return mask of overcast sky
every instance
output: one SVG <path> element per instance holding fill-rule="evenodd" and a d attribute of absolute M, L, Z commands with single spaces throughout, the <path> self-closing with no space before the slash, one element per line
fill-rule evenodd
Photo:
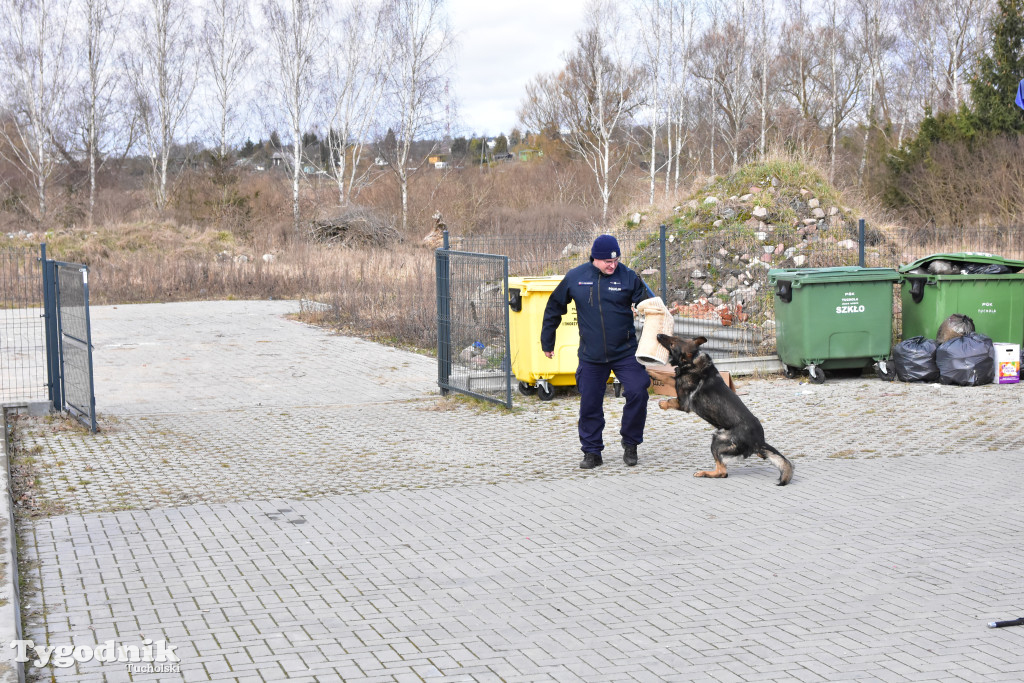
<path fill-rule="evenodd" d="M 475 0 L 449 0 L 449 14 L 459 45 L 456 72 L 451 86 L 459 104 L 459 130 L 451 129 L 452 136 L 476 134 L 495 136 L 501 133 L 508 134 L 517 124 L 517 110 L 523 100 L 525 84 L 539 73 L 551 72 L 561 67 L 563 54 L 570 49 L 575 34 L 582 26 L 584 0 L 492 0 L 486 3 Z"/>

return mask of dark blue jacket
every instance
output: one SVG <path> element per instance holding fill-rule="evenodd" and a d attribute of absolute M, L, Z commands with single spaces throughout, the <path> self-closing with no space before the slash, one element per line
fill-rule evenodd
<path fill-rule="evenodd" d="M 554 350 L 556 330 L 571 301 L 575 301 L 578 319 L 580 342 L 578 355 L 581 360 L 593 363 L 610 363 L 636 353 L 638 343 L 631 305 L 655 296 L 636 272 L 620 263 L 611 275 L 606 275 L 589 262 L 570 270 L 552 292 L 546 305 L 541 333 L 541 347 L 545 352 Z"/>

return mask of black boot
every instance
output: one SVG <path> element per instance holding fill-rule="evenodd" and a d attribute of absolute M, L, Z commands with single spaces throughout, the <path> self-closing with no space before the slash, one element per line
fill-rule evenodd
<path fill-rule="evenodd" d="M 579 466 L 582 469 L 592 469 L 603 464 L 601 453 L 585 452 L 584 457 Z"/>
<path fill-rule="evenodd" d="M 628 466 L 634 466 L 638 464 L 637 445 L 628 443 L 623 440 L 622 445 L 624 449 L 623 458 L 624 463 Z"/>

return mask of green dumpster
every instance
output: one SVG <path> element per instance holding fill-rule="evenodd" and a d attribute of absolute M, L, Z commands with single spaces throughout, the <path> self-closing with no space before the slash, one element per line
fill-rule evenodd
<path fill-rule="evenodd" d="M 960 252 L 935 254 L 901 267 L 902 338 L 922 336 L 935 339 L 939 326 L 951 315 L 957 313 L 969 316 L 973 320 L 976 331 L 990 337 L 994 342 L 1024 344 L 1024 261 L 1007 259 L 990 254 Z M 940 260 L 965 267 L 971 264 L 1004 266 L 1012 272 L 996 274 L 975 273 L 963 274 L 938 274 L 927 272 L 931 263 Z"/>
<path fill-rule="evenodd" d="M 894 284 L 901 278 L 896 270 L 887 268 L 835 267 L 803 269 L 769 269 L 769 283 L 773 286 L 777 352 L 788 377 L 795 377 L 805 368 L 814 383 L 823 383 L 826 370 L 862 368 L 875 360 L 875 370 L 879 377 L 890 380 L 895 377 L 894 369 L 888 360 L 892 342 Z"/>

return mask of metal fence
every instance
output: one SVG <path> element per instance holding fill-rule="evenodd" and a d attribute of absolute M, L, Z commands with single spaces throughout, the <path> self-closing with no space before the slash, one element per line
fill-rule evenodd
<path fill-rule="evenodd" d="M 896 268 L 938 253 L 974 252 L 1024 260 L 1024 228 L 896 228 L 868 226 L 862 221 L 828 220 L 814 223 L 818 231 L 795 229 L 784 234 L 751 229 L 725 231 L 656 227 L 621 228 L 614 232 L 622 250 L 622 262 L 637 272 L 673 311 L 675 333 L 681 336 L 703 336 L 709 340 L 703 347 L 715 360 L 745 371 L 777 368 L 774 299 L 768 276 L 769 268 L 822 268 L 856 266 Z M 586 261 L 597 231 L 577 227 L 526 236 L 445 236 L 446 244 L 477 256 L 492 254 L 508 257 L 508 274 L 526 276 L 560 275 Z M 464 338 L 452 337 L 450 350 L 439 351 L 439 366 L 458 368 L 459 362 L 485 363 L 472 353 L 477 328 L 466 303 L 481 296 L 475 288 L 498 277 L 496 272 L 467 277 L 474 285 L 463 291 L 445 290 L 446 311 L 452 315 L 439 322 L 439 334 L 447 334 L 460 325 L 466 325 Z M 895 282 L 892 317 L 893 341 L 902 336 L 901 283 Z M 453 386 L 466 386 L 468 379 L 461 379 Z M 481 347 L 495 342 L 480 341 Z"/>
<path fill-rule="evenodd" d="M 454 391 L 474 396 L 512 407 L 509 323 L 507 282 L 509 271 L 509 259 L 504 256 L 437 249 L 436 254 L 438 334 L 438 383 L 443 394 Z"/>
<path fill-rule="evenodd" d="M 534 276 L 559 275 L 588 260 L 590 247 L 600 231 L 576 227 L 553 232 L 545 236 L 517 237 L 451 237 L 453 246 L 475 252 L 508 255 L 510 275 Z M 650 288 L 668 304 L 687 297 L 681 290 L 695 269 L 680 270 L 678 245 L 663 225 L 620 230 L 615 235 L 622 251 L 622 262 L 639 273 Z M 774 337 L 770 332 L 766 335 L 759 325 L 745 323 L 714 309 L 716 304 L 698 303 L 680 308 L 674 315 L 676 335 L 692 337 L 703 336 L 709 340 L 704 347 L 716 360 L 744 356 L 760 356 L 773 347 Z M 705 260 L 702 256 L 694 257 L 702 266 L 721 257 L 710 253 Z M 691 243 L 688 247 L 700 251 L 703 246 Z M 736 311 L 733 301 L 729 310 Z M 751 289 L 746 295 L 754 296 Z"/>
<path fill-rule="evenodd" d="M 0 404 L 16 404 L 46 401 L 49 397 L 47 369 L 42 266 L 37 251 L 26 248 L 6 248 L 0 251 Z"/>
<path fill-rule="evenodd" d="M 59 262 L 48 259 L 44 243 L 37 254 L 29 248 L 7 248 L 0 251 L 0 402 L 4 405 L 21 405 L 48 401 L 53 409 L 69 413 L 92 431 L 97 431 L 93 378 L 91 332 L 89 314 L 88 271 L 84 265 Z"/>

